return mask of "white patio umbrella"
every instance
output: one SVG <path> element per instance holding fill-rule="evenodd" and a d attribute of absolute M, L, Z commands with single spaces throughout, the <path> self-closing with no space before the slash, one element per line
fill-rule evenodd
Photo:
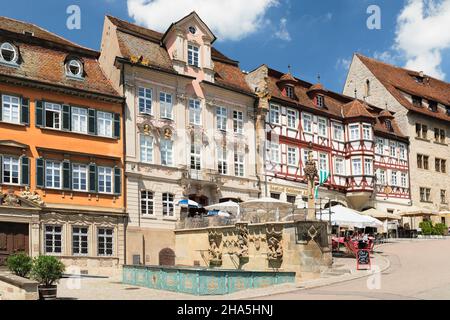
<path fill-rule="evenodd" d="M 226 201 L 228 202 L 219 203 L 207 206 L 207 207 L 204 208 L 207 210 L 215 210 L 224 211 L 237 215 L 239 214 L 240 207 L 238 203 L 231 201 Z"/>
<path fill-rule="evenodd" d="M 383 226 L 383 223 L 379 220 L 372 217 L 360 214 L 359 212 L 343 206 L 342 205 L 338 205 L 331 208 L 331 219 L 328 213 L 322 213 L 322 220 L 328 221 L 331 220 L 332 224 L 340 226 L 353 227 L 361 228 L 370 227 L 378 228 Z M 317 218 L 320 219 L 320 215 L 317 215 Z"/>
<path fill-rule="evenodd" d="M 437 215 L 437 213 L 430 209 L 418 207 L 416 206 L 412 206 L 408 208 L 400 211 L 399 214 L 403 217 L 415 217 L 430 216 Z"/>
<path fill-rule="evenodd" d="M 290 203 L 275 199 L 266 197 L 266 198 L 253 199 L 242 203 L 240 204 L 241 208 L 246 209 L 253 209 L 257 210 L 261 209 L 266 211 L 275 210 L 285 210 L 289 209 L 293 207 L 294 206 Z"/>
<path fill-rule="evenodd" d="M 402 217 L 400 215 L 387 213 L 388 212 L 383 212 L 372 208 L 364 211 L 360 213 L 364 215 L 370 216 L 379 220 L 401 220 Z"/>

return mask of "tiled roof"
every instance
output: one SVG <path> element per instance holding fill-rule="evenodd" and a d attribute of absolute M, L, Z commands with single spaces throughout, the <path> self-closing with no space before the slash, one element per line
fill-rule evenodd
<path fill-rule="evenodd" d="M 348 103 L 343 106 L 344 114 L 345 118 L 354 118 L 359 117 L 374 118 L 374 117 L 367 109 L 366 105 L 361 102 L 360 101 L 356 99 Z"/>
<path fill-rule="evenodd" d="M 166 49 L 161 43 L 163 34 L 119 19 L 111 16 L 107 16 L 110 21 L 118 27 L 117 36 L 121 53 L 123 57 L 129 59 L 132 57 L 142 57 L 150 66 L 171 72 L 175 72 L 172 61 Z M 231 59 L 213 47 L 211 51 L 211 57 L 214 62 L 215 80 L 217 84 L 227 88 L 252 93 L 252 92 L 245 80 L 245 76 L 240 69 L 237 61 Z"/>
<path fill-rule="evenodd" d="M 418 72 L 398 67 L 357 54 L 357 56 L 387 89 L 403 106 L 409 110 L 432 117 L 448 121 L 450 121 L 450 116 L 446 115 L 444 110 L 439 109 L 436 113 L 424 107 L 416 107 L 408 100 L 403 96 L 402 91 L 412 95 L 414 95 L 438 102 L 446 106 L 450 106 L 450 84 L 446 82 L 424 75 L 423 84 L 415 80 L 422 75 Z"/>
<path fill-rule="evenodd" d="M 80 90 L 111 96 L 120 97 L 102 71 L 96 57 L 89 53 L 77 55 L 70 49 L 75 48 L 84 50 L 86 49 L 51 33 L 34 25 L 6 18 L 0 18 L 0 30 L 6 30 L 15 34 L 3 35 L 1 39 L 5 41 L 11 41 L 14 45 L 18 47 L 20 54 L 20 60 L 19 67 L 12 67 L 4 65 L 0 65 L 0 74 L 20 79 L 36 81 L 50 85 L 54 85 Z M 65 71 L 65 63 L 68 56 L 78 57 L 83 64 L 85 76 L 83 80 L 75 80 L 66 76 Z M 63 46 L 69 46 L 66 51 L 63 47 L 58 48 L 37 44 L 39 39 L 53 42 Z M 23 31 L 30 31 L 34 33 L 32 37 L 33 40 L 28 42 L 26 38 L 22 38 Z M 21 35 L 16 39 L 9 39 L 15 35 Z"/>

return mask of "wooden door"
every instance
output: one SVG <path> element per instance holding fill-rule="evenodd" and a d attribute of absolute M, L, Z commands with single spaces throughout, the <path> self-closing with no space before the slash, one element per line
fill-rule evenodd
<path fill-rule="evenodd" d="M 0 266 L 5 264 L 7 257 L 13 253 L 22 252 L 29 254 L 29 224 L 7 223 L 0 222 Z"/>

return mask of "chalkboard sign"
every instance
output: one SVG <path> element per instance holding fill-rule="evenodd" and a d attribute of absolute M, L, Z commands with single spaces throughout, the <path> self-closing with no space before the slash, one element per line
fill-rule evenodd
<path fill-rule="evenodd" d="M 371 268 L 370 251 L 368 250 L 362 249 L 357 251 L 357 270 L 361 270 L 361 267 L 364 267 L 364 269 L 369 269 Z"/>

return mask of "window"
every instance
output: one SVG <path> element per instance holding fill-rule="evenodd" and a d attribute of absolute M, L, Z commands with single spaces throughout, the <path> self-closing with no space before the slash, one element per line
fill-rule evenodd
<path fill-rule="evenodd" d="M 97 113 L 97 122 L 98 134 L 99 136 L 108 137 L 112 137 L 113 135 L 113 129 L 112 131 L 113 123 L 113 117 L 112 113 L 99 111 Z"/>
<path fill-rule="evenodd" d="M 372 127 L 369 125 L 364 124 L 363 127 L 363 139 L 366 140 L 372 140 Z"/>
<path fill-rule="evenodd" d="M 328 171 L 328 156 L 327 154 L 319 153 L 319 170 Z"/>
<path fill-rule="evenodd" d="M 201 151 L 202 145 L 200 144 L 196 144 L 193 140 L 191 143 L 191 163 L 190 168 L 193 170 L 201 170 Z"/>
<path fill-rule="evenodd" d="M 189 115 L 190 123 L 196 125 L 201 125 L 201 109 L 200 102 L 199 100 L 191 99 L 189 101 Z"/>
<path fill-rule="evenodd" d="M 167 93 L 161 92 L 160 93 L 160 110 L 161 118 L 166 119 L 173 119 L 173 108 L 172 95 Z"/>
<path fill-rule="evenodd" d="M 428 170 L 429 170 L 429 156 L 423 156 L 423 169 Z"/>
<path fill-rule="evenodd" d="M 101 193 L 112 193 L 112 177 L 113 175 L 112 168 L 106 167 L 98 167 L 98 191 Z"/>
<path fill-rule="evenodd" d="M 146 114 L 151 115 L 152 113 L 152 89 L 149 88 L 139 87 L 138 92 L 138 96 L 139 96 L 138 100 L 139 106 L 139 112 L 142 114 Z"/>
<path fill-rule="evenodd" d="M 61 105 L 52 103 L 45 103 L 45 123 L 47 128 L 60 129 L 61 127 Z"/>
<path fill-rule="evenodd" d="M 407 186 L 407 174 L 403 172 L 401 174 L 401 187 L 406 188 Z"/>
<path fill-rule="evenodd" d="M 297 113 L 295 110 L 289 109 L 287 111 L 287 124 L 288 128 L 295 129 L 297 129 Z"/>
<path fill-rule="evenodd" d="M 364 162 L 364 173 L 366 176 L 370 176 L 373 175 L 373 160 L 371 159 L 365 159 Z"/>
<path fill-rule="evenodd" d="M 58 254 L 62 252 L 62 226 L 50 225 L 46 225 L 45 228 L 45 252 L 47 253 Z"/>
<path fill-rule="evenodd" d="M 19 184 L 19 159 L 17 158 L 12 157 L 8 156 L 4 156 L 3 159 L 3 183 L 8 184 Z"/>
<path fill-rule="evenodd" d="M 333 135 L 335 140 L 339 141 L 343 141 L 344 139 L 344 128 L 342 124 L 334 123 L 333 124 Z"/>
<path fill-rule="evenodd" d="M 112 256 L 113 254 L 113 229 L 107 228 L 99 228 L 98 231 L 98 256 Z"/>
<path fill-rule="evenodd" d="M 303 114 L 303 128 L 304 132 L 311 133 L 312 133 L 312 115 L 308 114 Z"/>
<path fill-rule="evenodd" d="M 78 164 L 73 164 L 72 167 L 72 189 L 75 191 L 87 191 L 88 188 L 87 183 L 87 175 L 88 169 L 86 165 Z"/>
<path fill-rule="evenodd" d="M 149 216 L 154 215 L 154 193 L 150 191 L 145 190 L 141 190 L 141 214 L 144 216 Z"/>
<path fill-rule="evenodd" d="M 435 166 L 436 172 L 446 173 L 446 160 L 437 158 L 435 160 Z"/>
<path fill-rule="evenodd" d="M 370 90 L 370 81 L 371 80 L 367 79 L 365 85 L 365 97 L 369 97 L 371 93 Z"/>
<path fill-rule="evenodd" d="M 189 44 L 188 47 L 188 64 L 191 66 L 199 67 L 200 63 L 199 62 L 199 47 L 191 44 Z"/>
<path fill-rule="evenodd" d="M 296 196 L 294 195 L 287 195 L 287 200 L 285 200 L 289 203 L 294 204 L 296 203 Z"/>
<path fill-rule="evenodd" d="M 417 154 L 417 166 L 419 169 L 423 169 L 423 155 L 419 154 Z"/>
<path fill-rule="evenodd" d="M 236 150 L 235 149 L 234 156 L 235 174 L 235 176 L 240 177 L 244 177 L 244 172 L 245 174 L 244 167 L 244 162 L 245 156 L 244 154 L 239 152 Z"/>
<path fill-rule="evenodd" d="M 386 185 L 386 172 L 383 170 L 378 170 L 377 178 L 378 182 L 378 184 L 382 185 Z"/>
<path fill-rule="evenodd" d="M 412 96 L 412 102 L 415 107 L 422 107 L 422 98 L 417 96 Z"/>
<path fill-rule="evenodd" d="M 355 141 L 360 139 L 360 128 L 358 124 L 354 124 L 349 126 L 350 136 L 350 141 Z"/>
<path fill-rule="evenodd" d="M 233 111 L 233 129 L 234 133 L 243 134 L 243 129 L 244 125 L 243 118 L 243 112 L 239 111 Z"/>
<path fill-rule="evenodd" d="M 307 161 L 308 161 L 310 151 L 311 153 L 312 151 L 314 155 L 314 152 L 311 150 L 309 150 L 303 149 L 303 165 L 305 166 Z M 313 155 L 313 159 L 315 158 Z"/>
<path fill-rule="evenodd" d="M 273 199 L 280 200 L 281 195 L 278 193 L 270 193 L 270 197 Z"/>
<path fill-rule="evenodd" d="M 406 148 L 405 144 L 399 143 L 399 149 L 400 155 L 400 159 L 405 160 L 407 160 Z"/>
<path fill-rule="evenodd" d="M 141 162 L 146 163 L 153 163 L 153 137 L 151 136 L 145 135 L 141 135 L 140 138 L 140 156 Z"/>
<path fill-rule="evenodd" d="M 167 166 L 172 166 L 173 164 L 173 141 L 166 139 L 161 139 L 160 142 L 161 162 L 162 165 Z"/>
<path fill-rule="evenodd" d="M 446 134 L 445 130 L 440 129 L 436 128 L 434 129 L 435 133 L 435 140 L 436 142 L 445 144 L 446 142 Z"/>
<path fill-rule="evenodd" d="M 72 249 L 73 255 L 87 255 L 88 253 L 88 228 L 86 227 L 73 227 L 72 232 Z"/>
<path fill-rule="evenodd" d="M 220 146 L 219 146 L 217 151 L 218 153 L 218 170 L 220 174 L 225 175 L 226 175 L 228 171 L 227 162 L 227 152 L 226 147 Z"/>
<path fill-rule="evenodd" d="M 271 162 L 280 163 L 280 147 L 278 143 L 274 142 L 269 142 L 269 150 L 270 160 Z"/>
<path fill-rule="evenodd" d="M 387 119 L 385 121 L 385 125 L 388 130 L 388 131 L 393 132 L 393 128 L 391 120 Z"/>
<path fill-rule="evenodd" d="M 10 96 L 6 95 L 2 95 L 2 116 L 1 120 L 12 123 L 19 123 L 20 121 L 19 115 L 20 111 L 20 99 L 17 97 Z"/>
<path fill-rule="evenodd" d="M 81 62 L 77 60 L 73 59 L 74 60 L 70 60 L 66 65 L 66 75 L 73 77 L 81 78 L 83 75 L 83 66 Z"/>
<path fill-rule="evenodd" d="M 45 181 L 46 183 L 46 187 L 48 188 L 52 188 L 57 189 L 61 188 L 61 164 L 60 162 L 47 160 L 45 163 L 46 177 Z"/>
<path fill-rule="evenodd" d="M 163 203 L 163 216 L 167 216 L 172 217 L 174 216 L 174 195 L 169 193 L 163 193 L 162 197 Z"/>
<path fill-rule="evenodd" d="M 286 96 L 292 99 L 294 99 L 294 88 L 291 86 L 286 86 Z"/>
<path fill-rule="evenodd" d="M 431 189 L 429 188 L 425 188 L 421 187 L 420 190 L 420 201 L 423 202 L 430 202 Z"/>
<path fill-rule="evenodd" d="M 390 156 L 393 157 L 397 157 L 397 146 L 395 142 L 390 142 Z"/>
<path fill-rule="evenodd" d="M 14 46 L 9 43 L 5 42 L 0 47 L 0 61 L 13 64 L 17 63 L 18 59 L 18 55 L 17 50 Z"/>
<path fill-rule="evenodd" d="M 352 159 L 352 167 L 353 175 L 362 175 L 362 164 L 361 159 Z"/>
<path fill-rule="evenodd" d="M 195 34 L 197 31 L 196 27 L 194 26 L 190 26 L 188 29 L 191 34 Z"/>
<path fill-rule="evenodd" d="M 280 107 L 275 105 L 271 105 L 270 108 L 269 120 L 271 124 L 280 124 Z"/>
<path fill-rule="evenodd" d="M 85 135 L 88 131 L 88 110 L 84 108 L 72 107 L 71 110 L 71 127 L 73 132 L 81 133 L 85 133 Z"/>
<path fill-rule="evenodd" d="M 323 118 L 318 118 L 318 132 L 319 136 L 326 137 L 327 137 L 327 120 Z"/>
<path fill-rule="evenodd" d="M 423 139 L 427 139 L 428 131 L 428 127 L 425 125 L 421 125 L 423 124 L 416 123 L 416 137 Z"/>
<path fill-rule="evenodd" d="M 384 154 L 384 139 L 382 138 L 377 138 L 376 146 L 376 150 L 375 150 L 377 154 Z"/>
<path fill-rule="evenodd" d="M 437 112 L 438 110 L 438 103 L 435 101 L 430 101 L 432 100 L 428 101 L 428 109 L 433 112 Z"/>
<path fill-rule="evenodd" d="M 324 107 L 324 96 L 322 95 L 317 95 L 317 106 L 320 107 Z"/>
<path fill-rule="evenodd" d="M 447 195 L 446 190 L 440 190 L 440 198 L 441 204 L 447 204 Z"/>
<path fill-rule="evenodd" d="M 335 174 L 338 175 L 345 175 L 345 162 L 343 158 L 334 158 L 335 166 Z"/>
<path fill-rule="evenodd" d="M 398 185 L 397 180 L 397 173 L 396 171 L 392 171 L 391 174 L 391 184 L 392 186 L 396 186 Z"/>
<path fill-rule="evenodd" d="M 287 150 L 288 165 L 297 167 L 298 165 L 298 149 L 294 147 L 288 147 Z"/>
<path fill-rule="evenodd" d="M 216 110 L 216 115 L 217 129 L 222 131 L 226 131 L 227 129 L 227 109 L 223 107 L 217 107 Z"/>

